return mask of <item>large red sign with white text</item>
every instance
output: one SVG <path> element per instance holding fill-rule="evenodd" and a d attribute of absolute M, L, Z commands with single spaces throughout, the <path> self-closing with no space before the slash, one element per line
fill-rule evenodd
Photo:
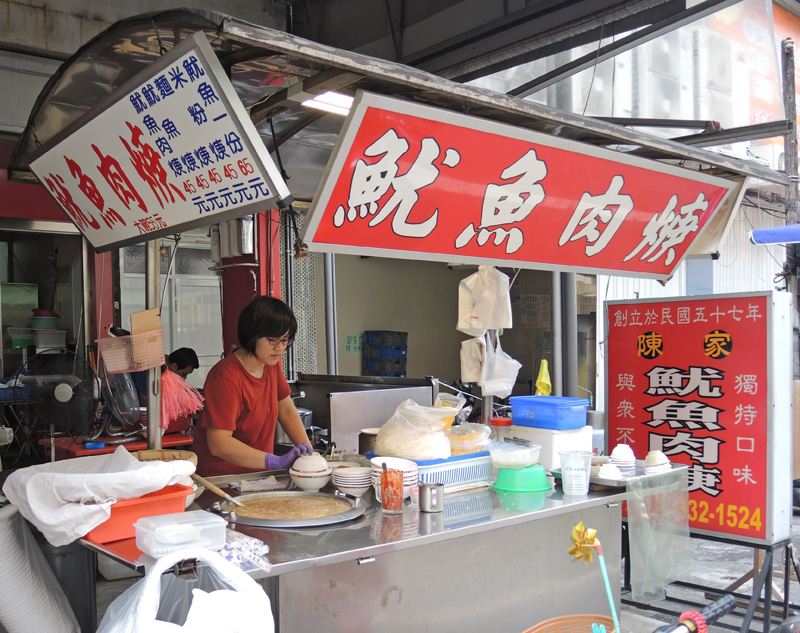
<path fill-rule="evenodd" d="M 764 539 L 768 525 L 769 443 L 771 416 L 768 377 L 770 298 L 767 294 L 698 299 L 684 298 L 668 301 L 608 302 L 607 307 L 607 444 L 609 452 L 620 443 L 629 444 L 640 461 L 651 450 L 662 450 L 672 462 L 688 465 L 690 529 L 756 540 Z"/>
<path fill-rule="evenodd" d="M 304 228 L 303 238 L 311 250 L 356 254 L 473 263 L 488 259 L 495 265 L 566 270 L 584 270 L 667 279 L 735 185 L 726 180 L 473 117 L 377 95 L 359 93 Z"/>

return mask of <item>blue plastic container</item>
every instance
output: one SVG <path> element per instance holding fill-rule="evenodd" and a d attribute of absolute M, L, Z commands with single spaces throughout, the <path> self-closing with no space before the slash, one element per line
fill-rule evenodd
<path fill-rule="evenodd" d="M 587 399 L 550 396 L 517 396 L 509 398 L 512 414 L 512 421 L 514 425 L 557 430 L 565 430 L 581 428 L 587 425 L 587 412 L 589 404 Z"/>

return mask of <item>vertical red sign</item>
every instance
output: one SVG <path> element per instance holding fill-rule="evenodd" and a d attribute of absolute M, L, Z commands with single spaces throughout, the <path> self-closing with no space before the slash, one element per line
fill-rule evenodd
<path fill-rule="evenodd" d="M 644 302 L 616 302 L 607 304 L 607 374 L 608 450 L 621 443 L 631 444 L 637 459 L 644 459 L 649 450 L 662 450 L 672 462 L 688 465 L 689 497 L 689 521 L 690 529 L 763 540 L 767 521 L 769 395 L 768 391 L 768 365 L 769 297 L 755 295 Z"/>

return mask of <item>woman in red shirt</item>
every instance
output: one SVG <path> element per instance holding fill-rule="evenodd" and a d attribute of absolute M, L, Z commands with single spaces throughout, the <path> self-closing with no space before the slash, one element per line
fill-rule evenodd
<path fill-rule="evenodd" d="M 293 342 L 298 325 L 292 310 L 278 298 L 259 296 L 241 311 L 238 322 L 239 347 L 210 370 L 204 385 L 205 406 L 201 413 L 192 447 L 198 458 L 198 474 L 210 476 L 289 468 L 298 456 L 313 452 L 302 422 L 290 395 L 291 390 L 281 370 L 280 361 L 284 352 Z M 278 422 L 295 445 L 290 452 L 282 456 L 273 454 L 275 431 Z"/>

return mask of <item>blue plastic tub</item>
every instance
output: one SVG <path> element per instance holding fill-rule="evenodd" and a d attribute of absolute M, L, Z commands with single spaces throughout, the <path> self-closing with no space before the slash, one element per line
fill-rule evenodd
<path fill-rule="evenodd" d="M 581 428 L 587 425 L 587 411 L 589 404 L 587 399 L 550 396 L 517 396 L 509 398 L 512 414 L 512 421 L 514 425 L 557 430 L 564 430 Z"/>

